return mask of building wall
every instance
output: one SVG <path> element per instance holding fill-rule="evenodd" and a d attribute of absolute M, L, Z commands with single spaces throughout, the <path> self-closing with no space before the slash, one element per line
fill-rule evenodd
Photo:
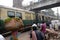
<path fill-rule="evenodd" d="M 24 0 L 13 0 L 13 7 L 19 8 L 23 8 L 22 5 L 22 1 Z"/>
<path fill-rule="evenodd" d="M 7 9 L 5 9 L 1 8 L 1 19 L 5 20 L 3 19 L 7 18 L 7 11 L 6 13 Z"/>
<path fill-rule="evenodd" d="M 46 21 L 56 19 L 58 17 L 55 17 L 43 14 L 44 13 L 40 14 L 42 13 L 38 13 L 38 19 L 39 17 L 42 21 L 43 20 L 42 16 L 44 16 L 44 20 Z"/>

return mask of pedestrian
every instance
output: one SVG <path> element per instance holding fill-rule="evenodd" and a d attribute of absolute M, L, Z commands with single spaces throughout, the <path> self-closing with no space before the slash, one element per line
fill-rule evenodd
<path fill-rule="evenodd" d="M 6 40 L 1 34 L 0 35 L 0 40 Z"/>
<path fill-rule="evenodd" d="M 49 30 L 51 22 L 52 21 L 48 21 L 47 23 L 46 21 L 46 25 Z"/>
<path fill-rule="evenodd" d="M 50 25 L 50 29 L 53 29 L 53 25 L 51 23 Z"/>
<path fill-rule="evenodd" d="M 55 22 L 54 27 L 55 31 L 58 31 L 58 26 L 57 22 Z"/>
<path fill-rule="evenodd" d="M 41 30 L 45 35 L 46 29 L 46 23 L 43 21 L 42 20 Z"/>
<path fill-rule="evenodd" d="M 40 30 L 44 35 L 44 40 L 46 40 L 46 35 L 45 37 L 46 29 L 46 24 L 43 20 L 42 23 Z"/>
<path fill-rule="evenodd" d="M 38 28 L 40 28 L 40 23 L 37 23 Z"/>
<path fill-rule="evenodd" d="M 33 40 L 44 40 L 44 34 L 42 32 L 38 30 L 36 26 L 34 26 L 33 25 L 32 30 L 30 33 L 30 38 Z"/>
<path fill-rule="evenodd" d="M 40 25 L 40 29 L 41 31 L 42 24 L 41 22 Z"/>
<path fill-rule="evenodd" d="M 33 28 L 34 26 L 37 27 L 37 24 L 35 24 L 35 21 L 32 26 Z"/>
<path fill-rule="evenodd" d="M 30 38 L 31 40 L 32 36 L 33 27 L 37 27 L 37 26 L 34 21 L 33 24 L 31 28 L 32 30 L 30 32 Z"/>

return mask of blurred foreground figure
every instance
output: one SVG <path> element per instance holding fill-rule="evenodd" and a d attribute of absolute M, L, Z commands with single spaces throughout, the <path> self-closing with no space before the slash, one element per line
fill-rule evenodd
<path fill-rule="evenodd" d="M 30 34 L 30 38 L 33 40 L 44 40 L 44 35 L 41 31 L 37 30 L 37 26 L 35 25 L 36 26 L 32 26 L 32 29 Z"/>
<path fill-rule="evenodd" d="M 0 40 L 6 40 L 1 34 L 0 35 Z"/>

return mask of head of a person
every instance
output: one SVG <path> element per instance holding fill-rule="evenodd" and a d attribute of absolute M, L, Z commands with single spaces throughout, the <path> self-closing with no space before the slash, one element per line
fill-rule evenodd
<path fill-rule="evenodd" d="M 36 24 L 36 22 L 33 22 L 33 24 Z"/>
<path fill-rule="evenodd" d="M 35 26 L 31 28 L 34 30 L 32 31 L 37 30 L 37 27 Z"/>
<path fill-rule="evenodd" d="M 42 23 L 45 23 L 45 21 L 42 21 Z"/>

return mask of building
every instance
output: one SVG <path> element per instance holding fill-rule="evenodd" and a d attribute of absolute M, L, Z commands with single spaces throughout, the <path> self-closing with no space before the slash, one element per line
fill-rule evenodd
<path fill-rule="evenodd" d="M 22 3 L 23 0 L 13 0 L 13 7 L 20 8 L 22 9 L 23 8 Z"/>

